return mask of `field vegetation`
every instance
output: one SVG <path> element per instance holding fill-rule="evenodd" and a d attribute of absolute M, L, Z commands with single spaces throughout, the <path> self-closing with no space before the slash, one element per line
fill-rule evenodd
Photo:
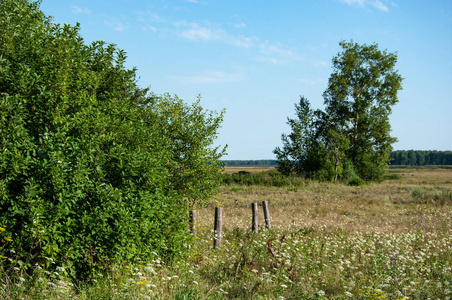
<path fill-rule="evenodd" d="M 53 268 L 51 259 L 38 273 L 28 276 L 18 265 L 12 270 L 1 270 L 2 282 L 0 296 L 5 299 L 272 299 L 450 299 L 452 295 L 452 168 L 399 168 L 389 170 L 383 183 L 360 186 L 326 183 L 307 180 L 290 185 L 279 186 L 235 184 L 223 185 L 214 201 L 196 210 L 198 218 L 194 244 L 190 245 L 185 259 L 170 264 L 156 258 L 136 264 L 118 264 L 102 276 L 74 285 L 63 268 Z M 265 229 L 263 214 L 260 208 L 259 233 L 251 232 L 251 202 L 269 201 L 272 224 L 272 230 Z M 221 248 L 213 251 L 213 206 L 223 206 L 223 236 Z M 14 259 L 15 254 L 2 252 L 2 256 Z"/>
<path fill-rule="evenodd" d="M 298 119 L 288 119 L 294 134 L 283 135 L 283 149 L 275 148 L 278 159 L 278 169 L 224 169 L 221 160 L 226 148 L 213 145 L 225 114 L 202 109 L 200 96 L 192 105 L 171 94 L 158 95 L 137 85 L 136 69 L 125 68 L 126 53 L 113 44 L 97 41 L 87 45 L 80 35 L 80 25 L 59 25 L 39 10 L 40 0 L 2 0 L 0 6 L 0 213 L 0 299 L 404 299 L 449 299 L 452 295 L 452 212 L 452 168 L 393 169 L 386 173 L 392 141 L 388 117 L 395 102 L 402 79 L 394 68 L 397 55 L 378 50 L 376 43 L 370 46 L 341 42 L 343 50 L 333 61 L 334 70 L 325 95 L 326 111 L 312 111 L 307 100 L 302 97 L 296 108 Z M 269 201 L 273 227 L 265 229 L 262 214 L 259 232 L 251 230 L 251 202 Z M 213 208 L 223 206 L 224 220 L 222 245 L 213 250 Z M 190 227 L 189 211 L 195 209 L 198 217 L 194 228 Z"/>

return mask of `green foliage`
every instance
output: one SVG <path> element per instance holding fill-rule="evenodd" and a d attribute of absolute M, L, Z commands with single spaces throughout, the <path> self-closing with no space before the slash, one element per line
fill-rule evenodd
<path fill-rule="evenodd" d="M 358 177 L 355 177 L 351 178 L 348 182 L 349 185 L 354 186 L 360 186 L 365 185 L 366 182 L 362 179 Z"/>
<path fill-rule="evenodd" d="M 245 171 L 240 171 L 236 173 L 228 174 L 227 173 L 223 174 L 223 184 L 229 185 L 234 184 L 250 186 L 252 185 L 271 186 L 279 187 L 288 186 L 303 186 L 306 184 L 305 180 L 299 177 L 295 176 L 287 176 L 278 172 L 274 170 L 269 170 L 271 171 L 257 172 L 252 173 Z"/>
<path fill-rule="evenodd" d="M 216 192 L 219 185 L 223 163 L 219 160 L 225 153 L 225 148 L 218 147 L 211 147 L 218 134 L 218 130 L 223 120 L 224 111 L 218 115 L 214 112 L 204 110 L 200 105 L 201 99 L 200 95 L 195 103 L 188 105 L 176 96 L 169 95 L 157 96 L 153 94 L 147 98 L 146 105 L 147 113 L 151 117 L 149 121 L 163 136 L 169 136 L 171 143 L 168 148 L 171 158 L 165 165 L 171 174 L 170 180 L 174 188 L 179 191 L 184 198 L 188 200 L 188 205 L 201 204 Z"/>
<path fill-rule="evenodd" d="M 316 153 L 313 153 L 313 149 L 312 145 L 316 143 L 315 139 L 314 124 L 314 112 L 311 107 L 308 100 L 301 96 L 299 103 L 295 105 L 295 112 L 296 118 L 288 118 L 287 123 L 291 128 L 292 132 L 288 135 L 284 134 L 282 136 L 283 148 L 277 147 L 274 151 L 277 157 L 278 170 L 282 173 L 286 175 L 294 174 L 307 176 L 311 177 L 313 170 L 317 169 Z"/>
<path fill-rule="evenodd" d="M 343 41 L 339 44 L 344 50 L 333 58 L 333 72 L 330 77 L 328 87 L 324 93 L 325 111 L 320 110 L 312 111 L 307 100 L 302 97 L 296 108 L 296 119 L 287 119 L 292 130 L 291 134 L 282 136 L 283 148 L 278 147 L 273 151 L 277 156 L 279 170 L 286 174 L 295 171 L 298 175 L 311 176 L 324 180 L 352 180 L 356 183 L 358 178 L 367 181 L 382 181 L 389 162 L 392 145 L 397 140 L 390 136 L 389 116 L 393 105 L 398 102 L 397 94 L 401 87 L 402 78 L 394 69 L 397 59 L 396 54 L 378 50 L 378 45 L 360 45 Z"/>
<path fill-rule="evenodd" d="M 183 103 L 180 99 L 166 95 L 158 97 L 137 86 L 135 72 L 124 67 L 126 55 L 114 45 L 96 42 L 86 46 L 79 34 L 79 26 L 59 25 L 54 23 L 39 10 L 39 3 L 22 0 L 6 0 L 1 2 L 0 34 L 0 224 L 12 241 L 2 246 L 3 252 L 14 251 L 19 256 L 13 261 L 4 261 L 11 267 L 20 260 L 27 271 L 45 262 L 44 257 L 66 267 L 72 277 L 87 279 L 98 270 L 108 268 L 110 264 L 147 258 L 157 254 L 165 259 L 171 259 L 183 253 L 190 238 L 186 224 L 186 196 L 196 201 L 205 200 L 213 194 L 218 183 L 221 165 L 218 161 L 224 150 L 210 147 L 223 116 L 203 111 L 198 102 L 190 106 Z"/>

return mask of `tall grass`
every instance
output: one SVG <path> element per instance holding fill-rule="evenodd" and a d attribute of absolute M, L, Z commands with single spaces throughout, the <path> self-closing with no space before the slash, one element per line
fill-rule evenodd
<path fill-rule="evenodd" d="M 132 268 L 121 267 L 104 277 L 95 278 L 95 282 L 81 286 L 77 292 L 63 272 L 42 271 L 33 279 L 22 274 L 2 288 L 0 296 L 4 299 L 209 299 L 423 299 L 431 298 L 446 299 L 452 296 L 452 237 L 451 233 L 438 235 L 418 231 L 402 234 L 352 232 L 338 228 L 293 227 L 289 229 L 278 229 L 257 234 L 236 228 L 225 232 L 224 243 L 218 251 L 211 250 L 211 234 L 207 231 L 199 233 L 199 242 L 192 248 L 190 257 L 187 261 L 165 266 L 158 259 Z"/>

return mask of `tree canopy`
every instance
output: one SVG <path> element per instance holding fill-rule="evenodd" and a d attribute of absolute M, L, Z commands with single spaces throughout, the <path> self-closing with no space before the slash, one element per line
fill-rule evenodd
<path fill-rule="evenodd" d="M 277 157 L 279 168 L 283 173 L 295 172 L 301 174 L 328 180 L 336 180 L 340 178 L 363 180 L 381 180 L 387 167 L 395 138 L 390 135 L 390 127 L 389 118 L 392 108 L 398 101 L 397 95 L 402 86 L 402 78 L 395 69 L 398 55 L 385 51 L 380 51 L 377 44 L 369 45 L 360 45 L 356 43 L 341 41 L 342 51 L 333 60 L 333 72 L 329 79 L 328 86 L 323 95 L 325 107 L 325 111 L 319 110 L 313 111 L 308 100 L 302 97 L 296 107 L 296 119 L 287 119 L 292 131 L 289 135 L 282 134 L 283 148 L 277 147 L 274 152 Z"/>
<path fill-rule="evenodd" d="M 11 240 L 1 242 L 0 252 L 8 253 L 9 260 L 2 259 L 2 263 L 21 262 L 30 269 L 37 264 L 52 260 L 58 265 L 65 265 L 75 277 L 85 278 L 94 271 L 116 262 L 146 258 L 155 255 L 170 259 L 183 253 L 190 236 L 186 227 L 187 208 L 196 203 L 202 203 L 213 195 L 220 182 L 222 148 L 212 146 L 224 114 L 203 110 L 199 100 L 189 106 L 175 96 L 153 94 L 137 85 L 136 70 L 125 68 L 126 53 L 114 45 L 98 41 L 86 46 L 79 32 L 79 25 L 73 26 L 56 24 L 39 10 L 39 3 L 25 0 L 5 0 L 0 3 L 0 222 Z M 16 253 L 12 259 L 9 254 L 11 249 Z"/>

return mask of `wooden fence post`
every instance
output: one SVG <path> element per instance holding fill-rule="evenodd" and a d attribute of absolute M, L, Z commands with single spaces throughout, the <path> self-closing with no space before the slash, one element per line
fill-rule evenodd
<path fill-rule="evenodd" d="M 258 205 L 257 203 L 253 203 L 251 204 L 252 214 L 252 231 L 258 232 Z"/>
<path fill-rule="evenodd" d="M 214 249 L 218 249 L 219 248 L 221 244 L 222 230 L 222 207 L 215 207 L 215 215 L 214 234 Z"/>
<path fill-rule="evenodd" d="M 262 202 L 263 208 L 265 221 L 267 229 L 271 229 L 271 223 L 269 211 L 268 205 L 268 201 L 264 201 Z"/>
<path fill-rule="evenodd" d="M 194 236 L 195 232 L 196 226 L 196 211 L 194 210 L 190 210 L 190 221 L 189 219 L 190 224 L 190 228 L 191 232 Z"/>

